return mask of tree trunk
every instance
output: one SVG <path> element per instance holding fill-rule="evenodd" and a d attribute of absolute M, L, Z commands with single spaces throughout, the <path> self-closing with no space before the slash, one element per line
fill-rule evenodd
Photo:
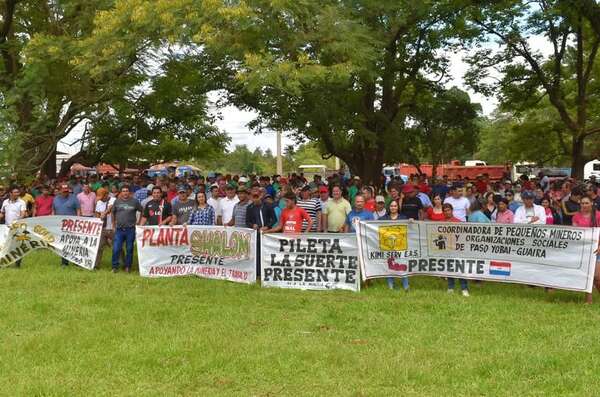
<path fill-rule="evenodd" d="M 56 147 L 55 148 L 44 164 L 43 164 L 41 169 L 41 173 L 42 177 L 44 175 L 51 179 L 56 177 L 57 170 L 56 163 L 57 159 L 56 161 L 57 156 Z"/>
<path fill-rule="evenodd" d="M 583 180 L 584 174 L 584 168 L 586 161 L 584 154 L 584 137 L 573 137 L 572 149 L 571 174 L 572 177 L 578 180 Z"/>

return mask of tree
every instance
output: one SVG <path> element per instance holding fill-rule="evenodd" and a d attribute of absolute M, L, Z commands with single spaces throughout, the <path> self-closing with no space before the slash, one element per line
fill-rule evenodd
<path fill-rule="evenodd" d="M 572 172 L 575 177 L 582 178 L 584 165 L 591 157 L 587 145 L 600 134 L 599 101 L 597 97 L 598 79 L 597 55 L 600 44 L 600 37 L 593 32 L 588 21 L 574 8 L 566 8 L 563 1 L 508 1 L 478 2 L 470 11 L 473 26 L 481 30 L 483 43 L 494 40 L 501 45 L 501 50 L 495 53 L 489 45 L 481 45 L 470 61 L 473 67 L 466 79 L 474 89 L 484 93 L 498 93 L 502 109 L 518 116 L 534 108 L 545 99 L 563 123 L 563 128 L 557 128 L 543 132 L 546 137 L 556 135 L 560 142 L 569 142 Z M 551 55 L 545 56 L 531 44 L 531 39 L 544 37 L 551 46 Z M 487 84 L 492 67 L 502 76 L 496 83 Z"/>
<path fill-rule="evenodd" d="M 224 64 L 233 65 L 236 79 L 228 85 L 229 99 L 239 107 L 257 110 L 260 114 L 254 124 L 255 129 L 289 130 L 300 139 L 314 140 L 324 148 L 325 157 L 338 156 L 358 175 L 368 182 L 379 183 L 383 163 L 398 161 L 419 162 L 415 149 L 417 142 L 409 127 L 411 115 L 419 96 L 432 88 L 437 80 L 444 80 L 448 62 L 441 49 L 451 49 L 457 37 L 468 34 L 461 27 L 461 18 L 453 1 L 396 1 L 392 2 L 370 1 L 331 1 L 273 2 L 254 0 L 223 8 L 221 20 L 205 22 L 197 39 L 205 43 L 208 51 L 224 56 Z"/>
<path fill-rule="evenodd" d="M 471 157 L 476 150 L 479 140 L 479 131 L 478 114 L 481 110 L 480 105 L 471 103 L 469 95 L 456 87 L 446 90 L 440 87 L 437 92 L 422 97 L 416 107 L 414 125 L 412 129 L 419 140 L 420 158 L 429 160 L 433 166 L 434 174 L 437 165 L 446 161 L 458 158 Z"/>

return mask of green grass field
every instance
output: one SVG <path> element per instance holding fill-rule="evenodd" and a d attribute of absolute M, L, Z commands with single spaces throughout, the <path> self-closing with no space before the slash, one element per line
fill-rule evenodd
<path fill-rule="evenodd" d="M 135 274 L 110 273 L 106 255 L 102 271 L 91 272 L 73 267 L 61 270 L 59 257 L 39 251 L 25 258 L 22 269 L 9 268 L 0 270 L 0 394 L 10 396 L 112 396 L 229 395 L 254 396 L 341 395 L 487 396 L 560 395 L 591 396 L 600 395 L 600 296 L 597 305 L 585 306 L 583 294 L 556 291 L 553 295 L 524 286 L 487 283 L 471 287 L 471 298 L 447 294 L 443 279 L 411 278 L 411 292 L 389 291 L 382 281 L 359 293 L 338 291 L 324 292 L 271 289 L 196 278 L 144 279 Z"/>

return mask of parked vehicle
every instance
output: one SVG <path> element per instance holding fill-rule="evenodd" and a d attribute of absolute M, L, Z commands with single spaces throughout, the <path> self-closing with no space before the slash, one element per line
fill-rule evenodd
<path fill-rule="evenodd" d="M 597 180 L 600 180 L 600 160 L 596 159 L 589 162 L 585 164 L 584 169 L 584 180 L 588 180 L 592 177 L 590 176 L 595 176 Z"/>

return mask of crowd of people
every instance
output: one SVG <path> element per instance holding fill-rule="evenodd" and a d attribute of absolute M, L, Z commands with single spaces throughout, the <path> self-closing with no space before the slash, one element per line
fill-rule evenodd
<path fill-rule="evenodd" d="M 600 185 L 595 178 L 585 182 L 567 178 L 551 178 L 541 173 L 531 178 L 524 176 L 513 182 L 508 176 L 499 181 L 491 181 L 487 175 L 479 175 L 474 180 L 459 177 L 452 181 L 446 176 L 431 178 L 421 175 L 413 175 L 406 181 L 399 177 L 391 178 L 379 188 L 365 184 L 357 177 L 348 177 L 342 171 L 323 179 L 319 174 L 308 180 L 301 174 L 292 174 L 286 177 L 223 175 L 211 173 L 207 177 L 192 175 L 183 177 L 163 176 L 152 178 L 137 175 L 120 177 L 90 175 L 86 177 L 74 176 L 62 181 L 38 180 L 28 186 L 11 185 L 8 189 L 0 185 L 0 223 L 9 223 L 29 216 L 70 215 L 100 218 L 104 224 L 99 261 L 104 247 L 112 245 L 112 270 L 117 273 L 123 261 L 123 270 L 129 272 L 132 267 L 136 225 L 217 225 L 247 227 L 262 233 L 296 233 L 313 232 L 336 233 L 353 232 L 356 220 L 426 220 L 446 222 L 512 223 L 569 225 L 579 227 L 600 227 Z M 459 279 L 463 296 L 469 296 L 467 280 Z M 596 265 L 595 285 L 600 291 L 600 265 Z M 454 292 L 455 279 L 448 278 L 448 293 Z M 408 278 L 402 278 L 404 290 L 409 288 Z M 390 278 L 387 285 L 394 289 L 394 278 Z M 69 263 L 63 259 L 61 264 L 66 267 Z M 591 304 L 591 293 L 586 299 Z"/>

